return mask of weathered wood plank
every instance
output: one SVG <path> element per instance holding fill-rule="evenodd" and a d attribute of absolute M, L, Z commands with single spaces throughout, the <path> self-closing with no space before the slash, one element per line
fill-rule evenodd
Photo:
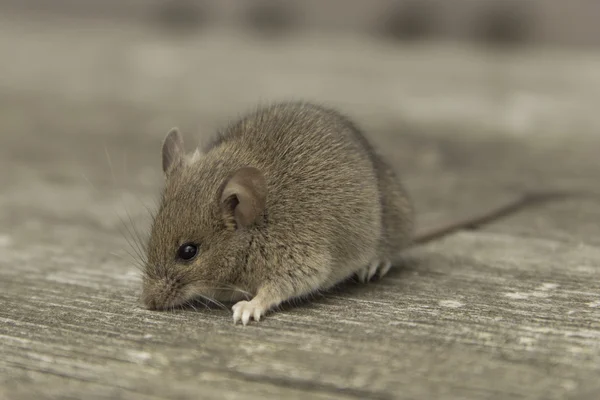
<path fill-rule="evenodd" d="M 492 205 L 532 187 L 595 188 L 600 169 L 597 159 L 599 117 L 589 111 L 598 93 L 599 60 L 587 55 L 523 55 L 505 60 L 512 74 L 502 90 L 513 101 L 527 90 L 535 107 L 510 106 L 485 91 L 491 66 L 478 52 L 462 49 L 464 57 L 453 58 L 446 47 L 398 50 L 350 40 L 333 55 L 327 45 L 301 39 L 286 45 L 265 46 L 247 39 L 211 36 L 200 42 L 183 41 L 176 47 L 152 33 L 124 27 L 117 35 L 91 30 L 74 33 L 62 26 L 37 23 L 26 28 L 4 19 L 0 25 L 0 50 L 13 61 L 0 66 L 0 272 L 0 398 L 125 398 L 129 399 L 248 398 L 384 399 L 399 398 L 540 399 L 597 398 L 600 350 L 600 203 L 592 199 L 574 199 L 526 211 L 479 231 L 462 233 L 407 253 L 405 265 L 381 281 L 364 286 L 348 284 L 247 327 L 232 326 L 230 311 L 200 308 L 171 313 L 150 312 L 138 306 L 139 273 L 123 249 L 129 248 L 121 232 L 126 225 L 144 233 L 148 220 L 144 204 L 152 206 L 161 183 L 158 149 L 165 129 L 179 124 L 190 137 L 199 123 L 204 133 L 257 100 L 294 94 L 334 103 L 356 116 L 399 169 L 403 170 L 423 224 L 430 224 Z M 526 125 L 510 125 L 512 113 L 519 112 Z M 460 102 L 467 111 L 457 110 L 441 100 Z M 55 58 L 42 51 L 50 41 Z M 399 110 L 404 110 L 407 122 L 400 123 Z"/>

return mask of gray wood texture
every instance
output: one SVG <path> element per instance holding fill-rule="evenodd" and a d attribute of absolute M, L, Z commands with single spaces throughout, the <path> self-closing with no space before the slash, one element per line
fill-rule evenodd
<path fill-rule="evenodd" d="M 565 200 L 522 212 L 477 231 L 463 232 L 407 253 L 405 263 L 382 280 L 365 285 L 349 284 L 271 315 L 256 325 L 233 326 L 230 311 L 200 308 L 174 312 L 151 312 L 139 307 L 139 273 L 126 251 L 133 252 L 125 237 L 144 233 L 161 184 L 159 145 L 168 128 L 179 126 L 189 142 L 205 140 L 215 128 L 260 102 L 292 97 L 311 99 L 334 105 L 354 117 L 403 175 L 416 203 L 421 226 L 427 227 L 502 203 L 529 189 L 598 189 L 600 136 L 600 57 L 581 51 L 535 50 L 499 55 L 447 44 L 402 48 L 352 37 L 293 37 L 268 43 L 233 32 L 203 32 L 199 37 L 170 37 L 147 28 L 60 20 L 21 20 L 6 14 L 0 18 L 0 390 L 0 399 L 440 399 L 600 399 L 600 202 L 593 199 Z"/>

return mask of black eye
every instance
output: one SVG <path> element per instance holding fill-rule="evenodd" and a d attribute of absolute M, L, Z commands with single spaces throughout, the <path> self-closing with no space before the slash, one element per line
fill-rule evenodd
<path fill-rule="evenodd" d="M 198 247 L 196 244 L 192 243 L 186 243 L 181 246 L 178 250 L 177 254 L 179 258 L 187 261 L 192 259 L 196 256 L 198 251 Z"/>

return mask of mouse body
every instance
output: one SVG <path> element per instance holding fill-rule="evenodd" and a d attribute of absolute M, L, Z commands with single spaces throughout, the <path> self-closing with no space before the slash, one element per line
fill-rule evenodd
<path fill-rule="evenodd" d="M 386 274 L 402 249 L 409 245 L 413 231 L 413 206 L 397 175 L 367 140 L 357 126 L 341 113 L 329 108 L 305 102 L 284 102 L 262 107 L 244 116 L 219 133 L 205 148 L 190 155 L 185 152 L 182 136 L 174 127 L 163 141 L 162 160 L 165 183 L 158 210 L 153 219 L 147 250 L 143 281 L 142 300 L 148 309 L 168 309 L 182 305 L 196 298 L 236 302 L 233 307 L 234 321 L 247 324 L 250 319 L 258 320 L 266 313 L 283 302 L 327 289 L 355 275 L 362 283 Z"/>

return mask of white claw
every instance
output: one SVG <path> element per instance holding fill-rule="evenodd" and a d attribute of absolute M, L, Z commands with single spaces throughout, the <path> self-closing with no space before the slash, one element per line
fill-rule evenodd
<path fill-rule="evenodd" d="M 358 271 L 357 270 L 357 274 L 359 282 L 364 283 L 366 282 L 368 271 L 366 268 L 363 268 Z"/>
<path fill-rule="evenodd" d="M 386 259 L 375 259 L 368 265 L 362 268 L 356 272 L 359 282 L 364 283 L 369 282 L 377 273 L 380 278 L 387 274 L 391 267 L 391 262 Z"/>
<path fill-rule="evenodd" d="M 380 265 L 380 261 L 378 260 L 376 260 L 370 263 L 368 270 L 367 281 L 370 281 L 377 272 Z"/>
<path fill-rule="evenodd" d="M 241 322 L 244 326 L 248 324 L 252 316 L 255 321 L 259 321 L 265 310 L 258 302 L 254 300 L 248 301 L 241 301 L 237 303 L 232 307 L 233 313 L 233 318 L 234 324 Z"/>
<path fill-rule="evenodd" d="M 254 311 L 254 316 L 253 314 L 254 319 L 256 322 L 260 321 L 261 315 L 261 310 L 257 308 Z"/>
<path fill-rule="evenodd" d="M 232 309 L 233 309 L 234 313 L 233 314 L 233 321 L 235 325 L 236 323 L 236 322 L 240 320 L 241 313 L 242 311 L 240 307 L 239 308 L 237 303 L 236 305 L 234 305 Z"/>
<path fill-rule="evenodd" d="M 389 260 L 385 260 L 380 266 L 379 271 L 379 276 L 380 278 L 386 275 L 389 271 L 390 270 L 392 265 L 390 261 Z"/>
<path fill-rule="evenodd" d="M 246 309 L 245 309 L 242 316 L 242 322 L 245 327 L 248 323 L 250 318 L 250 310 Z"/>

